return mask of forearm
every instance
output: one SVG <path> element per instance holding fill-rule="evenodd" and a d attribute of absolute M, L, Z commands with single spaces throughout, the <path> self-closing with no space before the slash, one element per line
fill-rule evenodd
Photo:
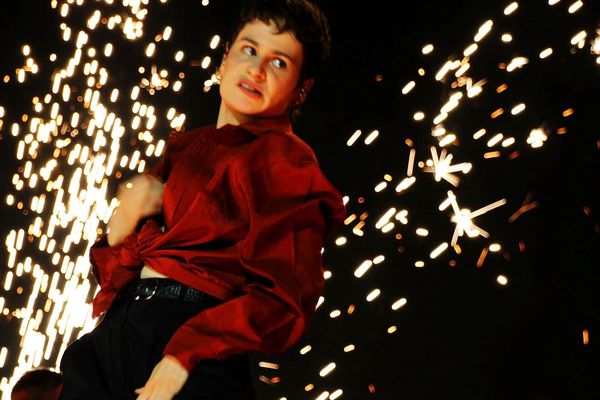
<path fill-rule="evenodd" d="M 120 245 L 124 242 L 125 238 L 135 232 L 137 224 L 139 223 L 139 218 L 132 218 L 131 214 L 128 216 L 122 215 L 128 211 L 124 210 L 120 210 L 117 208 L 109 220 L 107 227 L 107 244 L 112 247 Z"/>
<path fill-rule="evenodd" d="M 164 188 L 164 183 L 155 177 L 147 174 L 142 174 L 136 176 L 120 185 L 117 197 L 119 205 L 111 217 L 108 224 L 108 233 L 107 238 L 109 246 L 115 246 L 123 243 L 124 239 L 136 231 L 136 228 L 142 219 L 155 215 L 161 212 L 162 204 L 162 196 Z"/>
<path fill-rule="evenodd" d="M 298 340 L 307 322 L 302 311 L 293 305 L 261 290 L 259 291 L 251 290 L 246 294 L 205 310 L 189 320 L 176 331 L 167 345 L 163 354 L 173 356 L 190 371 L 198 361 L 205 359 L 222 359 L 235 354 L 250 351 L 274 354 L 283 352 Z"/>

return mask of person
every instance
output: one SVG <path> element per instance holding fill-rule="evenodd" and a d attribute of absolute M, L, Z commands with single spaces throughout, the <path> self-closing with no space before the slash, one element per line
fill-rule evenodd
<path fill-rule="evenodd" d="M 11 400 L 58 400 L 62 387 L 62 375 L 49 369 L 40 368 L 31 370 L 22 375 L 13 387 L 11 391 Z"/>
<path fill-rule="evenodd" d="M 219 71 L 221 101 L 216 124 L 170 135 L 163 157 L 146 173 L 138 175 L 120 185 L 117 195 L 120 204 L 108 222 L 108 231 L 89 249 L 93 274 L 101 287 L 93 302 L 93 316 L 103 315 L 103 319 L 92 331 L 68 345 L 60 364 L 65 380 L 61 399 L 255 399 L 248 352 L 282 353 L 298 342 L 306 331 L 324 287 L 322 252 L 324 240 L 346 217 L 342 197 L 320 169 L 312 148 L 292 132 L 291 117 L 304 101 L 329 54 L 330 38 L 328 22 L 321 10 L 307 0 L 255 0 L 244 5 L 227 44 Z"/>

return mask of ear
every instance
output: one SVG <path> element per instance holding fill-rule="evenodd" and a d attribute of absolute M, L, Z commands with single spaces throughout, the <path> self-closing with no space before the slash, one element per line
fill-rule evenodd
<path fill-rule="evenodd" d="M 295 103 L 296 105 L 300 105 L 304 102 L 314 83 L 314 79 L 310 78 L 312 79 L 307 79 L 303 81 L 297 90 L 297 97 Z"/>
<path fill-rule="evenodd" d="M 221 62 L 216 70 L 214 74 L 216 76 L 216 80 L 217 84 L 220 84 L 222 79 L 224 66 L 225 66 L 226 59 L 228 55 L 229 49 L 229 44 L 228 42 L 225 46 L 224 53 L 222 57 Z"/>
<path fill-rule="evenodd" d="M 222 56 L 220 65 L 219 69 L 220 71 L 223 67 L 228 56 L 230 48 L 230 44 L 228 41 L 224 46 L 224 51 Z"/>

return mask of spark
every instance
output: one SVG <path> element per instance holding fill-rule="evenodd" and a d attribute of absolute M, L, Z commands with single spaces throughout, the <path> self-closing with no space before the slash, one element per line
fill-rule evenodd
<path fill-rule="evenodd" d="M 401 308 L 408 303 L 406 298 L 400 298 L 400 299 L 396 301 L 392 304 L 391 308 L 395 311 Z"/>
<path fill-rule="evenodd" d="M 497 252 L 501 251 L 501 245 L 497 243 L 493 243 L 488 246 L 490 252 Z"/>
<path fill-rule="evenodd" d="M 385 259 L 385 256 L 383 255 L 377 255 L 373 260 L 373 264 L 378 264 L 382 263 Z"/>
<path fill-rule="evenodd" d="M 342 246 L 346 244 L 347 242 L 347 238 L 343 236 L 336 238 L 335 244 L 338 246 Z"/>
<path fill-rule="evenodd" d="M 361 130 L 356 130 L 350 138 L 348 139 L 347 144 L 348 147 L 352 146 L 361 135 L 362 134 Z"/>
<path fill-rule="evenodd" d="M 476 267 L 479 268 L 481 268 L 489 251 L 487 247 L 485 248 L 483 248 L 478 259 L 476 263 Z"/>
<path fill-rule="evenodd" d="M 411 149 L 409 153 L 409 158 L 407 170 L 407 177 L 411 177 L 413 175 L 414 163 L 415 159 L 416 151 L 415 149 Z"/>
<path fill-rule="evenodd" d="M 480 42 L 489 32 L 491 32 L 493 26 L 493 22 L 492 20 L 488 20 L 479 28 L 477 33 L 474 38 L 475 43 L 476 42 Z"/>
<path fill-rule="evenodd" d="M 437 247 L 430 253 L 430 257 L 431 259 L 435 259 L 436 258 L 448 248 L 448 243 L 444 242 Z"/>
<path fill-rule="evenodd" d="M 514 115 L 520 114 L 522 112 L 526 109 L 526 105 L 524 103 L 520 103 L 511 109 L 511 114 Z"/>
<path fill-rule="evenodd" d="M 589 50 L 593 53 L 591 54 L 600 55 L 600 30 L 599 28 L 596 32 L 597 34 L 596 38 L 593 39 L 591 45 L 591 49 Z M 1 114 L 0 117 L 1 119 Z"/>
<path fill-rule="evenodd" d="M 577 46 L 579 48 L 583 48 L 585 44 L 585 40 L 587 36 L 587 32 L 585 31 L 580 31 L 570 39 L 572 40 L 570 41 L 571 45 Z"/>
<path fill-rule="evenodd" d="M 406 190 L 416 182 L 416 178 L 414 177 L 407 177 L 402 180 L 397 186 L 395 190 L 396 192 L 400 193 Z"/>
<path fill-rule="evenodd" d="M 439 208 L 441 212 L 449 206 L 452 207 L 454 214 L 451 218 L 451 222 L 455 223 L 456 225 L 450 244 L 451 247 L 457 244 L 458 238 L 466 234 L 468 237 L 473 238 L 478 236 L 489 237 L 489 233 L 474 224 L 473 219 L 490 211 L 493 209 L 506 204 L 505 198 L 474 211 L 470 211 L 469 209 L 460 209 L 455 196 L 452 191 L 448 191 L 446 200 L 440 204 Z"/>
<path fill-rule="evenodd" d="M 572 14 L 578 11 L 583 6 L 583 2 L 581 0 L 577 0 L 577 1 L 570 5 L 568 9 L 568 11 L 571 15 Z"/>
<path fill-rule="evenodd" d="M 409 93 L 416 85 L 417 84 L 413 81 L 409 81 L 402 89 L 402 94 L 405 95 Z"/>
<path fill-rule="evenodd" d="M 478 44 L 474 43 L 469 46 L 463 51 L 463 55 L 466 57 L 470 57 L 471 56 L 475 53 L 478 48 Z"/>
<path fill-rule="evenodd" d="M 277 370 L 279 369 L 279 365 L 278 364 L 261 361 L 258 364 L 259 367 L 264 368 Z"/>
<path fill-rule="evenodd" d="M 471 163 L 461 163 L 453 165 L 451 163 L 453 158 L 452 154 L 447 153 L 446 149 L 442 149 L 438 157 L 436 148 L 432 146 L 430 149 L 432 156 L 433 166 L 425 168 L 423 172 L 430 172 L 434 173 L 434 178 L 437 183 L 443 179 L 454 186 L 458 186 L 460 181 L 459 177 L 454 174 L 456 172 L 461 172 L 464 174 L 468 173 L 472 168 Z"/>
<path fill-rule="evenodd" d="M 527 139 L 527 143 L 531 145 L 532 148 L 538 148 L 542 146 L 547 139 L 547 135 L 546 134 L 542 129 L 533 129 L 530 133 L 529 137 Z"/>
<path fill-rule="evenodd" d="M 423 228 L 419 228 L 416 230 L 416 234 L 419 236 L 425 237 L 429 235 L 429 231 L 427 229 Z"/>
<path fill-rule="evenodd" d="M 374 130 L 366 137 L 364 143 L 367 145 L 369 145 L 374 142 L 377 137 L 379 136 L 379 132 L 378 130 Z"/>
<path fill-rule="evenodd" d="M 510 62 L 506 68 L 507 72 L 511 72 L 517 69 L 521 68 L 526 65 L 529 61 L 526 57 L 514 57 Z"/>
<path fill-rule="evenodd" d="M 517 2 L 513 2 L 507 6 L 504 10 L 504 15 L 511 15 L 515 11 L 518 9 L 519 5 Z"/>
<path fill-rule="evenodd" d="M 514 223 L 521 215 L 537 207 L 538 206 L 538 202 L 533 201 L 532 203 L 531 199 L 531 195 L 529 192 L 519 209 L 509 217 L 509 221 L 510 223 Z"/>
<path fill-rule="evenodd" d="M 331 394 L 327 391 L 323 391 L 319 396 L 314 399 L 317 400 L 326 400 L 330 395 Z"/>
<path fill-rule="evenodd" d="M 369 293 L 366 298 L 367 301 L 370 302 L 376 299 L 381 293 L 380 289 L 375 289 Z"/>
<path fill-rule="evenodd" d="M 381 182 L 374 188 L 375 192 L 380 192 L 386 188 L 387 186 L 387 182 L 383 181 L 384 182 Z"/>
<path fill-rule="evenodd" d="M 336 364 L 332 362 L 331 362 L 323 368 L 321 370 L 319 373 L 320 376 L 323 377 L 327 376 L 329 374 L 336 368 Z"/>
<path fill-rule="evenodd" d="M 553 49 L 552 48 L 548 48 L 539 53 L 539 57 L 540 59 L 544 59 L 548 57 L 553 53 Z"/>

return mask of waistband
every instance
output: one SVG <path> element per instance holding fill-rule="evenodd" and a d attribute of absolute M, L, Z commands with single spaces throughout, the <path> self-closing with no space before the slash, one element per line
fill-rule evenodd
<path fill-rule="evenodd" d="M 205 303 L 209 305 L 216 305 L 222 303 L 222 300 L 216 298 L 208 294 L 194 288 L 190 287 L 170 278 L 146 278 L 133 281 L 121 294 L 122 297 L 135 300 L 147 300 L 153 298 L 166 298 L 177 299 L 183 301 L 195 303 Z"/>

